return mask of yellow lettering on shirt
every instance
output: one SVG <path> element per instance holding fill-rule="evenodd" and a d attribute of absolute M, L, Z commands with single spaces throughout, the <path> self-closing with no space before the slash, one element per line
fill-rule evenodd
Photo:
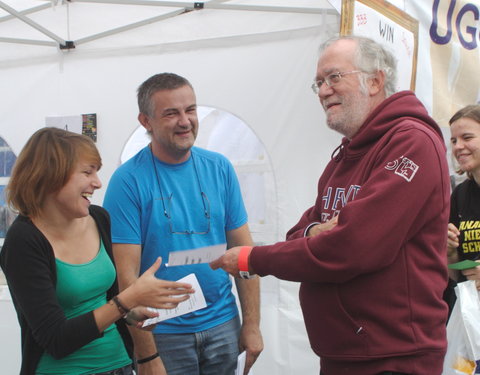
<path fill-rule="evenodd" d="M 464 241 L 470 241 L 479 240 L 480 238 L 480 230 L 478 229 L 474 229 L 476 230 L 469 230 L 464 232 Z"/>
<path fill-rule="evenodd" d="M 461 221 L 459 224 L 459 231 L 468 230 L 480 228 L 480 221 L 476 220 L 470 220 L 466 221 Z"/>
<path fill-rule="evenodd" d="M 480 243 L 478 242 L 467 242 L 462 244 L 462 248 L 464 253 L 473 253 L 480 252 Z"/>

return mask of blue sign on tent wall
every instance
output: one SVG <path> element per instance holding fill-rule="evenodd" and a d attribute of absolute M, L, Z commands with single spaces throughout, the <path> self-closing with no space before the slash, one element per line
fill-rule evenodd
<path fill-rule="evenodd" d="M 0 177 L 8 177 L 11 175 L 11 171 L 14 163 L 16 159 L 15 155 L 9 146 L 4 139 L 0 137 Z"/>
<path fill-rule="evenodd" d="M 15 216 L 13 212 L 7 208 L 6 204 L 5 199 L 4 191 L 9 179 L 14 164 L 16 160 L 16 156 L 15 155 L 10 147 L 4 139 L 0 137 L 0 238 L 5 237 L 6 232 L 11 223 L 12 223 Z"/>

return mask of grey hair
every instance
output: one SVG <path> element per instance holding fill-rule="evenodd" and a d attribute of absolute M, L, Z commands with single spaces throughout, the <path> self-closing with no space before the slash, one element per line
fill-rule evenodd
<path fill-rule="evenodd" d="M 320 52 L 321 53 L 329 46 L 339 40 L 352 40 L 357 42 L 357 47 L 355 53 L 355 58 L 354 65 L 360 70 L 369 74 L 373 74 L 379 71 L 383 71 L 385 75 L 385 80 L 384 89 L 386 97 L 388 97 L 396 92 L 397 76 L 397 61 L 393 54 L 386 50 L 383 46 L 369 38 L 350 35 L 352 36 L 343 36 L 330 38 L 321 45 Z M 366 91 L 366 81 L 367 77 L 363 76 L 360 80 L 362 90 Z"/>
<path fill-rule="evenodd" d="M 188 86 L 193 89 L 191 83 L 185 78 L 173 73 L 161 73 L 152 76 L 142 83 L 137 90 L 137 100 L 140 113 L 142 113 L 150 117 L 154 116 L 155 109 L 152 97 L 156 92 L 164 90 L 173 90 L 184 86 Z"/>

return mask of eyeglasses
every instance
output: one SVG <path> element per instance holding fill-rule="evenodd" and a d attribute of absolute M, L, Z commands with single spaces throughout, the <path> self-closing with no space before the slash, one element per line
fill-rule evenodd
<path fill-rule="evenodd" d="M 347 75 L 352 74 L 358 73 L 362 73 L 362 71 L 360 70 L 353 70 L 355 71 L 342 72 L 338 72 L 330 74 L 326 77 L 324 79 L 320 79 L 314 82 L 311 86 L 312 89 L 314 93 L 318 95 L 320 89 L 324 82 L 328 87 L 331 87 L 336 84 L 339 83 L 342 78 Z"/>
<path fill-rule="evenodd" d="M 188 235 L 197 234 L 205 234 L 209 233 L 210 229 L 210 204 L 207 195 L 203 191 L 200 181 L 193 154 L 192 152 L 191 156 L 197 181 L 201 196 L 203 206 L 204 216 L 207 220 L 207 225 L 205 230 L 201 231 L 197 231 L 192 229 L 188 229 L 181 231 L 174 230 L 172 222 L 172 218 L 171 211 L 172 213 L 173 192 L 165 199 L 168 199 L 168 211 L 165 204 L 165 200 L 162 189 L 161 184 L 155 163 L 153 153 L 150 145 L 151 158 L 157 181 L 158 187 L 160 191 L 160 199 L 162 203 L 164 214 L 167 219 L 169 223 L 170 234 L 184 234 Z"/>
<path fill-rule="evenodd" d="M 207 220 L 207 224 L 205 230 L 201 231 L 190 229 L 184 230 L 182 231 L 174 230 L 173 225 L 172 214 L 173 196 L 172 192 L 168 198 L 168 211 L 165 205 L 163 197 L 161 198 L 164 210 L 164 216 L 168 219 L 170 232 L 172 234 L 184 234 L 188 235 L 195 234 L 205 234 L 209 233 L 210 229 L 210 204 L 207 195 L 201 190 L 201 194 L 204 211 L 204 216 Z"/>

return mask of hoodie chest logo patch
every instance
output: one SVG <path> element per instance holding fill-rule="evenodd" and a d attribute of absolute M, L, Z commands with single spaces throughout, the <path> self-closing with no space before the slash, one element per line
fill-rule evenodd
<path fill-rule="evenodd" d="M 385 169 L 393 171 L 397 175 L 402 177 L 409 182 L 412 180 L 419 168 L 419 166 L 406 157 L 402 156 L 394 161 L 388 163 L 385 167 Z"/>

